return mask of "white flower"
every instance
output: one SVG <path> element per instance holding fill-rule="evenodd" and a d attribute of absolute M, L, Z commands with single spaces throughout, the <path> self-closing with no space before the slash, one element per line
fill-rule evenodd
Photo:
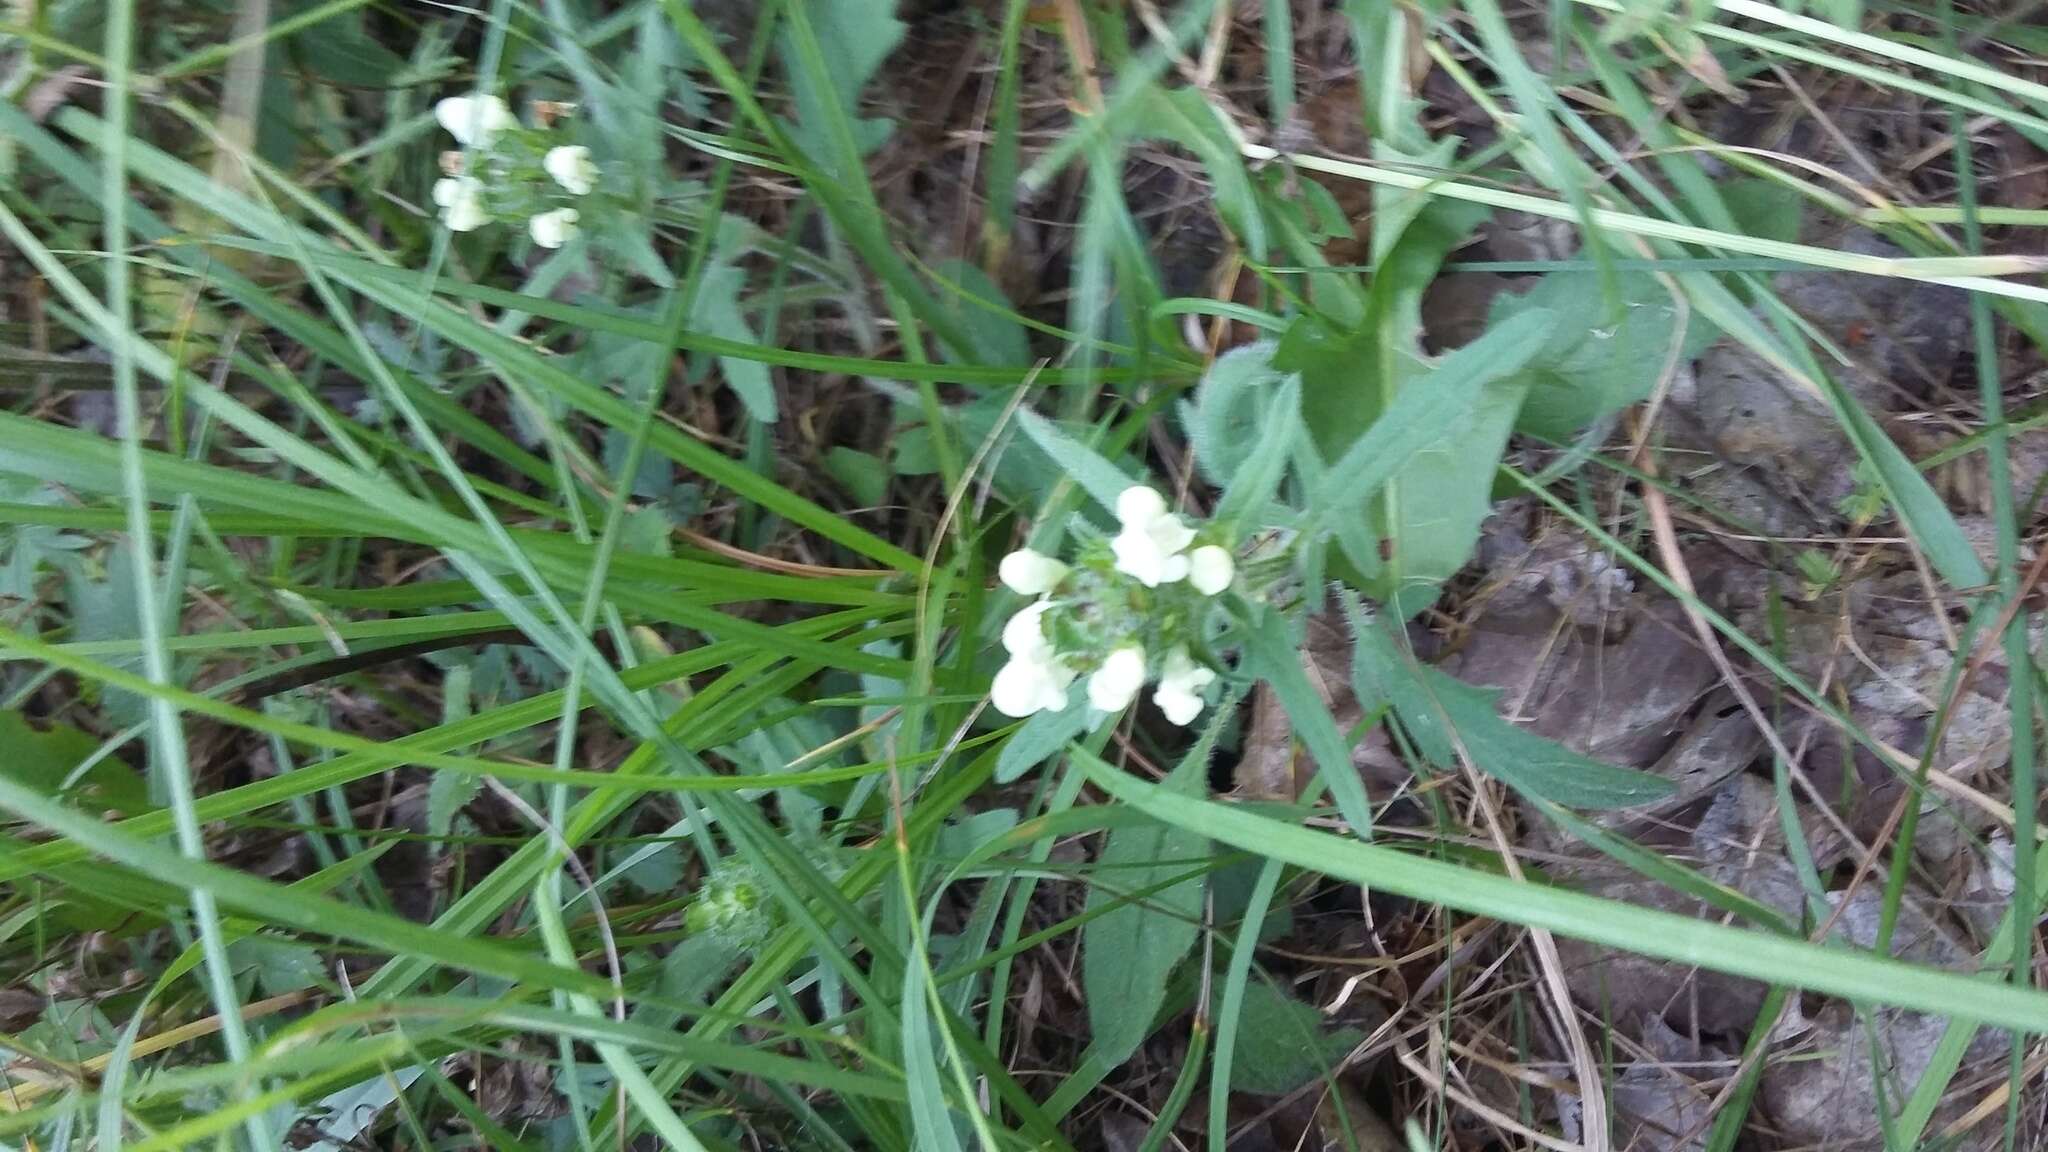
<path fill-rule="evenodd" d="M 1189 558 L 1182 554 L 1194 537 L 1194 531 L 1168 510 L 1164 498 L 1156 491 L 1146 486 L 1133 486 L 1121 492 L 1116 503 L 1116 513 L 1123 528 L 1111 542 L 1116 569 L 1150 587 L 1176 582 L 1189 576 Z"/>
<path fill-rule="evenodd" d="M 1067 687 L 1076 675 L 1070 668 L 1056 660 L 1017 656 L 1005 664 L 994 677 L 990 690 L 991 704 L 1003 715 L 1021 719 L 1041 710 L 1060 711 L 1068 706 Z"/>
<path fill-rule="evenodd" d="M 483 184 L 474 177 L 457 176 L 438 179 L 432 189 L 433 200 L 442 210 L 442 220 L 452 232 L 465 232 L 473 230 L 490 221 L 490 216 L 483 203 Z"/>
<path fill-rule="evenodd" d="M 1092 706 L 1104 712 L 1119 712 L 1128 706 L 1143 686 L 1146 674 L 1143 649 L 1135 645 L 1113 650 L 1089 679 L 1087 686 L 1088 697 Z"/>
<path fill-rule="evenodd" d="M 493 95 L 446 97 L 435 106 L 435 118 L 447 132 L 463 145 L 486 149 L 502 131 L 518 126 L 517 121 L 503 100 Z"/>
<path fill-rule="evenodd" d="M 1202 693 L 1216 678 L 1215 670 L 1194 663 L 1184 647 L 1176 647 L 1169 652 L 1162 665 L 1161 676 L 1153 697 L 1154 702 L 1171 723 L 1184 728 L 1197 717 L 1204 706 Z"/>
<path fill-rule="evenodd" d="M 591 158 L 589 148 L 578 145 L 564 145 L 550 148 L 543 157 L 543 168 L 560 186 L 574 196 L 585 196 L 593 189 L 599 170 Z"/>
<path fill-rule="evenodd" d="M 1051 607 L 1050 601 L 1040 601 L 1026 606 L 1013 615 L 1006 623 L 1002 631 L 1002 642 L 1006 651 L 1015 658 L 1049 662 L 1053 657 L 1052 645 L 1044 631 L 1042 617 Z"/>
<path fill-rule="evenodd" d="M 1229 587 L 1235 575 L 1234 557 L 1227 549 L 1216 545 L 1207 545 L 1194 549 L 1189 555 L 1189 582 L 1204 596 L 1215 596 Z"/>
<path fill-rule="evenodd" d="M 1143 485 L 1134 485 L 1123 490 L 1117 498 L 1115 512 L 1120 523 L 1127 525 L 1152 521 L 1167 513 L 1168 507 L 1164 497 L 1154 489 Z"/>
<path fill-rule="evenodd" d="M 1055 559 L 1030 549 L 1019 549 L 1006 554 L 999 564 L 999 578 L 1004 585 L 1021 595 L 1034 596 L 1048 593 L 1063 580 L 1069 571 L 1069 566 Z"/>
<path fill-rule="evenodd" d="M 539 247 L 550 249 L 560 248 L 576 232 L 579 214 L 575 208 L 564 207 L 536 214 L 529 220 L 529 230 L 532 238 Z"/>

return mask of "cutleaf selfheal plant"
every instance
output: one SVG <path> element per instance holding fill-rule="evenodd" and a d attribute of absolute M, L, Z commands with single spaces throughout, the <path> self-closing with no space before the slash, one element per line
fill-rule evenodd
<path fill-rule="evenodd" d="M 587 147 L 562 141 L 557 125 L 572 109 L 567 105 L 535 101 L 533 128 L 523 126 L 499 96 L 481 94 L 443 98 L 434 109 L 437 122 L 466 149 L 444 152 L 440 161 L 444 176 L 433 185 L 432 198 L 441 211 L 441 220 L 453 232 L 470 232 L 498 219 L 525 219 L 530 237 L 539 248 L 558 249 L 578 232 L 582 204 L 596 187 L 601 172 Z"/>
<path fill-rule="evenodd" d="M 689 933 L 712 935 L 737 949 L 755 948 L 769 937 L 777 923 L 776 910 L 770 902 L 758 877 L 749 865 L 727 863 L 707 878 L 684 914 L 684 926 Z"/>
<path fill-rule="evenodd" d="M 1171 723 L 1186 727 L 1200 714 L 1219 672 L 1204 659 L 1206 630 L 1218 598 L 1231 588 L 1236 577 L 1236 557 L 1213 528 L 1189 525 L 1154 488 L 1134 484 L 1118 494 L 1113 504 L 1120 531 L 1105 545 L 1100 540 L 1083 543 L 1071 563 L 1027 549 L 1011 552 L 1000 562 L 999 577 L 1013 592 L 1037 598 L 1010 617 L 1001 634 L 1008 659 L 991 684 L 991 704 L 1005 715 L 1016 717 L 1067 709 L 1071 687 L 1084 677 L 1089 706 L 1102 713 L 1118 713 L 1130 705 L 1147 682 L 1157 680 L 1153 701 Z"/>

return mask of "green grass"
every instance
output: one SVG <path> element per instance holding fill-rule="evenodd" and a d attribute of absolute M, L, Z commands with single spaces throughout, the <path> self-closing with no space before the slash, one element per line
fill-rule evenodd
<path fill-rule="evenodd" d="M 1106 1114 L 1129 1120 L 1141 1148 L 1213 1148 L 1283 1095 L 1369 1101 L 1420 1147 L 1448 1147 L 1451 1104 L 1395 1071 L 1369 1078 L 1310 996 L 1335 966 L 1289 935 L 1370 891 L 1433 966 L 1485 923 L 1573 938 L 1769 985 L 1752 1052 L 1795 990 L 1945 1019 L 1927 1075 L 1883 1086 L 1892 1148 L 1926 1147 L 1980 1027 L 2010 1029 L 2004 1144 L 2034 1141 L 2024 1063 L 2048 1023 L 2029 933 L 2043 889 L 2024 577 L 2027 518 L 2010 494 L 2007 362 L 2044 333 L 2040 257 L 1987 254 L 1986 227 L 2030 235 L 2039 211 L 1985 204 L 1966 120 L 2048 132 L 2048 89 L 1962 43 L 2042 49 L 1986 13 L 1894 5 L 1854 26 L 1735 0 L 1689 15 L 1656 4 L 1339 6 L 1374 153 L 1342 157 L 1284 125 L 1320 95 L 1298 4 L 1167 6 L 1159 36 L 1119 5 L 992 3 L 917 21 L 885 0 L 775 0 L 743 9 L 678 0 L 411 10 L 344 0 L 289 11 L 68 0 L 0 25 L 13 76 L 0 103 L 0 223 L 9 271 L 0 439 L 0 697 L 36 738 L 0 755 L 0 981 L 38 1000 L 1 1034 L 0 1141 L 32 1148 L 277 1148 L 329 1124 L 335 1147 L 1009 1149 L 1101 1147 Z M 1522 497 L 1702 619 L 1775 701 L 1796 701 L 1902 781 L 1915 801 L 1869 861 L 1888 941 L 1912 892 L 1924 819 L 1959 802 L 1928 786 L 1934 748 L 1886 748 L 1839 696 L 1665 572 L 1641 511 L 1647 492 L 1726 518 L 1609 433 L 1699 347 L 1656 314 L 1713 325 L 1827 408 L 1899 546 L 1871 553 L 1886 571 L 1916 565 L 2013 668 L 2011 762 L 1978 781 L 2010 811 L 2017 882 L 1974 970 L 1929 968 L 1836 939 L 1567 804 L 1626 808 L 1669 790 L 1527 736 L 1386 641 L 1355 652 L 1363 721 L 1346 727 L 1296 660 L 1307 612 L 1349 603 L 1367 631 L 1459 601 L 1481 519 L 1498 498 Z M 988 706 L 999 634 L 1020 603 L 995 573 L 1017 545 L 1104 568 L 1117 492 L 1145 481 L 1236 554 L 1238 582 L 1217 598 L 1110 583 L 1137 609 L 1065 644 L 1185 641 L 1222 676 L 1193 728 L 1072 708 L 1013 722 Z M 1978 387 L 1956 446 L 1916 461 L 1840 381 L 1844 352 L 1772 290 L 1786 268 L 1929 282 L 1967 291 Z M 1953 197 L 1901 204 L 1708 130 L 1719 97 L 1680 64 L 1691 50 L 1763 100 L 1775 65 L 1936 105 L 1954 120 Z M 1422 355 L 1419 302 L 1478 222 L 1506 209 L 1571 223 L 1585 246 L 1572 260 L 1477 266 L 1585 276 L 1446 357 Z M 491 176 L 505 143 L 455 150 L 491 180 L 493 222 L 460 235 L 440 226 L 430 190 L 449 147 L 433 102 L 477 90 L 506 95 L 532 147 L 589 146 L 605 178 L 574 199 L 534 168 Z M 1173 297 L 1136 171 L 1166 155 L 1194 183 L 1253 293 Z M 1480 836 L 1479 792 L 1596 856 L 1727 917 L 1687 917 L 1570 890 L 1539 854 L 1513 865 Z M 1415 1002 L 1367 984 L 1411 1050 L 1501 1027 L 1490 954 L 1456 963 Z M 1211 759 L 1244 753 L 1253 691 L 1271 692 L 1315 777 L 1299 797 L 1250 802 L 1209 790 Z M 1729 192 L 1737 173 L 1792 210 L 1869 225 L 1906 254 L 1879 258 L 1783 236 Z M 1994 496 L 1986 555 L 1926 473 L 1981 452 Z M 1413 772 L 1411 801 L 1366 792 L 1350 747 L 1383 725 Z M 1410 88 L 1409 60 L 1427 60 L 1487 131 L 1461 148 Z M 1731 1082 L 1706 1137 L 1721 1152 L 1762 1128 L 1754 1075 Z M 1333 190 L 1355 186 L 1372 215 L 1361 263 L 1332 264 Z M 1613 1051 L 1598 1004 L 1564 1027 L 1530 967 L 1554 1051 Z M 1218 359 L 1183 340 L 1183 321 L 1231 322 L 1268 340 Z M 924 165 L 960 222 L 905 220 L 904 172 Z M 527 242 L 527 215 L 573 203 L 581 232 L 559 251 Z M 1536 480 L 1513 453 L 1564 428 L 1580 447 Z M 956 110 L 902 101 L 972 52 Z M 1183 65 L 1228 49 L 1226 84 L 1197 88 Z M 75 66 L 95 95 L 33 104 Z M 528 99 L 574 104 L 555 126 L 533 127 Z M 1600 331 L 1616 354 L 1572 359 Z"/>

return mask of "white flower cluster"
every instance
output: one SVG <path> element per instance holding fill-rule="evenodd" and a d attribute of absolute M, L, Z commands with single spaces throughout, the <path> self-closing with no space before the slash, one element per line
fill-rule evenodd
<path fill-rule="evenodd" d="M 524 130 L 504 101 L 495 95 L 446 97 L 435 106 L 436 120 L 456 141 L 487 159 L 486 169 L 496 178 L 492 184 L 466 171 L 461 152 L 444 155 L 444 165 L 452 172 L 436 182 L 431 193 L 449 230 L 468 232 L 492 221 L 491 196 L 495 184 L 525 185 L 542 173 L 570 197 L 583 198 L 594 189 L 600 173 L 587 148 L 579 145 L 552 145 L 539 154 L 538 172 L 531 172 L 533 147 L 500 149 L 500 145 L 523 140 Z M 574 206 L 548 203 L 529 194 L 514 197 L 533 210 L 528 218 L 528 233 L 539 247 L 558 249 L 577 231 L 580 213 Z"/>
<path fill-rule="evenodd" d="M 1196 544 L 1200 532 L 1169 510 L 1162 495 L 1150 487 L 1134 486 L 1119 494 L 1115 509 L 1121 530 L 1110 542 L 1109 557 L 1083 558 L 1079 571 L 1057 559 L 1027 549 L 1010 552 L 1000 563 L 998 577 L 1014 592 L 1040 598 L 1013 615 L 1001 632 L 1008 659 L 991 684 L 991 702 L 998 711 L 1015 718 L 1068 707 L 1068 687 L 1086 670 L 1086 693 L 1091 706 L 1107 714 L 1127 708 L 1149 679 L 1148 648 L 1165 653 L 1158 666 L 1154 702 L 1173 725 L 1187 726 L 1200 714 L 1217 672 L 1193 659 L 1187 641 L 1197 639 L 1204 602 L 1230 588 L 1236 574 L 1233 553 L 1217 543 Z"/>

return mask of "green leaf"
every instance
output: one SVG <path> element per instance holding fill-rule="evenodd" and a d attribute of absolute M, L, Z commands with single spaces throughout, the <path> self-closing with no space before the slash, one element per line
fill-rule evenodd
<path fill-rule="evenodd" d="M 1162 88 L 1154 86 L 1133 102 L 1128 122 L 1135 136 L 1164 140 L 1184 146 L 1200 159 L 1210 179 L 1210 190 L 1223 221 L 1243 240 L 1252 260 L 1264 262 L 1267 245 L 1265 221 L 1254 193 L 1254 187 L 1233 133 L 1202 91 L 1191 87 Z"/>
<path fill-rule="evenodd" d="M 1027 335 L 1014 307 L 997 284 L 980 267 L 961 260 L 940 261 L 934 268 L 942 290 L 939 303 L 953 316 L 979 353 L 979 363 L 1020 365 L 1030 363 L 1030 350 Z M 950 347 L 941 347 L 950 363 L 964 360 Z"/>
<path fill-rule="evenodd" d="M 1261 341 L 1227 351 L 1215 360 L 1196 387 L 1192 399 L 1180 405 L 1181 422 L 1193 449 L 1195 464 L 1211 484 L 1225 488 L 1261 444 L 1261 438 L 1273 415 L 1274 392 L 1291 374 L 1275 367 L 1273 361 L 1279 346 L 1273 341 Z"/>
<path fill-rule="evenodd" d="M 1485 335 L 1404 380 L 1393 400 L 1310 488 L 1308 530 L 1335 536 L 1366 590 L 1405 618 L 1434 601 L 1437 585 L 1461 568 L 1476 541 L 1479 525 L 1489 510 L 1492 476 L 1526 385 L 1516 375 L 1549 337 L 1550 313 L 1532 308 L 1489 330 Z M 1383 487 L 1393 489 L 1387 501 L 1373 500 Z"/>
<path fill-rule="evenodd" d="M 1321 1014 L 1313 1007 L 1272 986 L 1266 979 L 1255 979 L 1245 986 L 1238 1022 L 1238 1037 L 1229 1079 L 1232 1090 L 1261 1095 L 1285 1095 L 1324 1074 L 1364 1037 L 1357 1028 L 1326 1029 Z"/>
<path fill-rule="evenodd" d="M 1015 416 L 1027 434 L 1064 473 L 1105 509 L 1114 510 L 1118 495 L 1136 482 L 1107 459 L 1069 435 L 1058 426 L 1033 412 L 1020 409 Z"/>
<path fill-rule="evenodd" d="M 105 580 L 92 580 L 83 569 L 74 569 L 68 574 L 67 589 L 75 641 L 88 643 L 133 638 L 141 633 L 133 566 L 126 543 L 114 547 L 105 558 Z M 145 722 L 147 709 L 143 698 L 125 689 L 106 688 L 99 698 L 104 719 L 122 728 Z M 138 654 L 113 657 L 106 662 L 124 672 L 142 672 L 142 657 Z"/>
<path fill-rule="evenodd" d="M 1092 717 L 1085 696 L 1075 693 L 1067 708 L 1057 712 L 1041 711 L 1028 718 L 1008 740 L 1001 751 L 994 772 L 995 781 L 1004 784 L 1010 783 L 1057 753 L 1071 740 L 1086 732 L 1091 727 Z"/>
<path fill-rule="evenodd" d="M 1340 517 L 1356 515 L 1368 499 L 1420 450 L 1450 444 L 1471 469 L 1473 454 L 1460 448 L 1485 385 L 1517 372 L 1542 346 L 1552 317 L 1546 312 L 1529 310 L 1508 320 L 1405 384 L 1391 403 L 1332 464 L 1310 497 L 1309 523 L 1319 528 Z M 1491 469 L 1484 469 L 1489 487 Z"/>
<path fill-rule="evenodd" d="M 692 303 L 692 327 L 722 339 L 751 344 L 758 341 L 740 310 L 738 297 L 745 286 L 744 269 L 718 262 L 704 269 L 701 286 Z M 762 423 L 774 423 L 778 412 L 774 387 L 766 364 L 749 358 L 725 356 L 718 360 L 726 383 L 740 399 L 751 418 Z"/>
<path fill-rule="evenodd" d="M 1368 618 L 1352 599 L 1347 604 L 1354 634 L 1353 684 L 1361 706 L 1369 710 L 1389 704 L 1421 754 L 1441 770 L 1457 771 L 1460 746 L 1476 768 L 1533 798 L 1584 809 L 1621 807 L 1663 798 L 1673 791 L 1672 785 L 1659 777 L 1594 761 L 1504 720 L 1495 710 L 1495 692 L 1469 685 L 1436 668 L 1417 664 L 1401 652 L 1381 621 Z"/>
<path fill-rule="evenodd" d="M 794 0 L 803 7 L 820 43 L 831 49 L 823 54 L 825 78 L 800 65 L 798 54 L 784 35 L 785 69 L 798 113 L 790 136 L 810 158 L 829 171 L 833 151 L 824 135 L 835 114 L 847 118 L 858 151 L 865 155 L 881 145 L 892 128 L 890 120 L 856 118 L 861 91 L 902 37 L 906 26 L 895 18 L 896 0 Z"/>
<path fill-rule="evenodd" d="M 871 453 L 840 445 L 829 450 L 823 460 L 825 471 L 837 482 L 863 507 L 875 507 L 884 503 L 890 478 L 889 468 L 883 460 Z"/>
<path fill-rule="evenodd" d="M 1351 761 L 1349 742 L 1309 680 L 1300 663 L 1301 639 L 1280 612 L 1268 606 L 1259 606 L 1246 624 L 1244 650 L 1248 671 L 1269 684 L 1294 727 L 1296 735 L 1315 759 L 1341 813 L 1359 837 L 1372 838 L 1371 807 L 1362 782 Z"/>
<path fill-rule="evenodd" d="M 1786 243 L 1797 243 L 1806 201 L 1798 189 L 1782 182 L 1760 177 L 1741 177 L 1716 185 L 1716 189 L 1728 212 L 1746 236 L 1776 240 Z"/>
<path fill-rule="evenodd" d="M 406 67 L 403 60 L 368 34 L 363 26 L 363 14 L 359 11 L 322 21 L 315 27 L 292 36 L 288 41 L 290 51 L 314 76 L 335 86 L 357 88 L 383 88 L 391 86 L 394 77 Z"/>
<path fill-rule="evenodd" d="M 1631 273 L 1615 277 L 1620 296 L 1613 302 L 1602 297 L 1599 276 L 1590 272 L 1558 272 L 1543 276 L 1527 294 L 1504 293 L 1495 301 L 1490 320 L 1496 325 L 1527 309 L 1548 311 L 1552 316 L 1550 335 L 1524 371 L 1529 388 L 1515 423 L 1516 429 L 1559 443 L 1569 442 L 1582 429 L 1627 406 L 1647 399 L 1670 366 L 1695 358 L 1717 334 L 1712 326 L 1696 318 L 1682 328 L 1670 293 L 1649 273 Z"/>
<path fill-rule="evenodd" d="M 21 711 L 0 711 L 0 761 L 0 773 L 40 794 L 56 797 L 73 772 L 99 749 L 101 741 L 67 724 L 52 724 L 38 731 Z M 146 786 L 137 773 L 120 759 L 108 755 L 93 766 L 71 790 L 82 807 L 93 810 L 116 810 L 133 815 L 149 808 Z"/>
<path fill-rule="evenodd" d="M 435 773 L 429 785 L 427 812 L 428 831 L 435 837 L 446 837 L 451 829 L 455 815 L 474 800 L 483 787 L 484 776 L 441 771 Z M 471 696 L 474 668 L 472 663 L 464 661 L 450 664 L 445 670 L 443 684 L 443 726 L 456 724 L 472 716 Z"/>
<path fill-rule="evenodd" d="M 1149 1034 L 1166 995 L 1169 976 L 1194 943 L 1198 931 L 1203 885 L 1199 875 L 1161 890 L 1142 903 L 1127 903 L 1109 910 L 1082 928 L 1083 980 L 1093 1048 L 1111 1068 L 1123 1064 Z M 1147 889 L 1185 873 L 1208 849 L 1205 839 L 1172 824 L 1150 823 L 1113 829 L 1108 835 L 1085 906 L 1092 911 L 1115 902 L 1122 893 Z M 1201 776 L 1185 773 L 1185 780 L 1199 786 Z"/>
<path fill-rule="evenodd" d="M 1305 447 L 1298 410 L 1300 390 L 1299 380 L 1292 378 L 1282 381 L 1267 399 L 1267 418 L 1249 455 L 1244 458 L 1228 480 L 1216 509 L 1215 520 L 1230 525 L 1250 521 L 1245 527 L 1259 526 L 1264 512 L 1270 508 L 1284 480 L 1289 462 Z"/>

